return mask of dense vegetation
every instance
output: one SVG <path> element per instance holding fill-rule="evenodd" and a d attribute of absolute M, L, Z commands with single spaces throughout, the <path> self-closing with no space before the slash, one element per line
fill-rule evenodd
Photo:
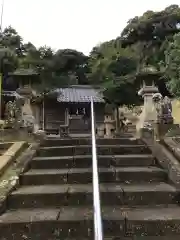
<path fill-rule="evenodd" d="M 161 77 L 157 84 L 164 93 L 166 85 L 172 94 L 177 97 L 180 97 L 180 8 L 176 5 L 172 5 L 159 12 L 147 11 L 141 16 L 130 19 L 119 37 L 108 42 L 105 42 L 93 48 L 88 57 L 82 53 L 72 49 L 61 49 L 55 52 L 48 46 L 37 48 L 31 43 L 24 43 L 21 36 L 11 27 L 6 28 L 0 36 L 0 67 L 3 74 L 4 84 L 7 85 L 13 81 L 9 74 L 19 68 L 36 70 L 40 75 L 41 81 L 43 88 L 49 88 L 72 84 L 91 84 L 100 85 L 104 90 L 104 95 L 107 101 L 117 105 L 128 104 L 135 104 L 139 102 L 137 92 L 139 88 L 139 83 L 135 80 L 139 71 L 146 66 L 153 66 L 157 71 L 161 72 Z"/>

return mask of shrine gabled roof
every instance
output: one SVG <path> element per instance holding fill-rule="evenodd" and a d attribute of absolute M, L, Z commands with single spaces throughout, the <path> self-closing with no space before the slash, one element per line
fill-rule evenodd
<path fill-rule="evenodd" d="M 60 88 L 56 90 L 58 93 L 57 101 L 60 102 L 64 102 L 79 103 L 81 102 L 88 103 L 91 101 L 91 97 L 93 98 L 93 102 L 100 103 L 104 103 L 103 95 L 101 94 L 100 89 L 92 88 L 94 87 L 90 86 L 76 85 L 77 86 L 72 86 L 65 88 Z"/>
<path fill-rule="evenodd" d="M 10 97 L 14 97 L 18 99 L 22 98 L 24 98 L 15 91 L 3 91 L 2 94 L 4 96 Z"/>
<path fill-rule="evenodd" d="M 24 68 L 20 68 L 16 69 L 12 74 L 11 72 L 11 75 L 16 76 L 27 76 L 38 75 L 38 72 L 35 70 L 31 68 L 26 68 L 28 69 Z"/>

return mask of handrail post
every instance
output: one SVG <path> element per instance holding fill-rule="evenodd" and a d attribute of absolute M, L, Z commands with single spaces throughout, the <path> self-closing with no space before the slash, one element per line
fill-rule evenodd
<path fill-rule="evenodd" d="M 99 184 L 98 170 L 97 153 L 96 144 L 95 129 L 94 110 L 94 106 L 93 99 L 91 96 L 91 118 L 92 144 L 92 161 L 93 179 L 93 202 L 94 220 L 94 240 L 103 240 L 102 220 L 101 213 L 100 197 Z"/>

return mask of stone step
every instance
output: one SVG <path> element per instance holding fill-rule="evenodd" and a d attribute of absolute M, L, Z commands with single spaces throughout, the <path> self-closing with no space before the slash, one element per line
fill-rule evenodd
<path fill-rule="evenodd" d="M 64 156 L 44 157 L 36 157 L 32 160 L 31 164 L 31 168 L 36 169 L 48 169 L 73 168 L 71 167 L 82 168 L 91 167 L 92 165 L 92 156 L 90 155 L 79 155 L 74 156 L 68 156 L 62 157 Z M 111 155 L 113 156 L 99 155 L 98 158 L 98 163 L 100 167 L 121 166 L 151 166 L 155 164 L 155 160 L 152 155 L 144 154 L 140 154 L 134 155 L 136 154 L 132 155 Z"/>
<path fill-rule="evenodd" d="M 74 146 L 76 145 L 72 146 L 61 146 L 45 147 L 41 147 L 38 152 L 37 151 L 38 156 L 64 156 L 84 155 L 91 154 L 92 152 L 92 146 L 90 145 L 80 145 Z M 149 148 L 147 146 L 143 145 L 97 145 L 97 154 L 100 155 L 109 155 L 128 154 L 150 154 L 151 152 Z"/>
<path fill-rule="evenodd" d="M 22 187 L 15 191 L 9 196 L 8 201 L 8 207 L 12 209 L 21 208 L 38 208 L 68 206 L 89 205 L 89 206 L 93 205 L 93 189 L 91 184 L 85 185 L 80 184 L 76 184 L 70 185 L 67 184 L 63 185 L 50 185 L 30 186 L 26 186 Z M 132 185 L 124 184 L 126 185 L 108 184 L 100 184 L 101 200 L 102 205 L 136 206 L 141 205 L 157 205 L 177 203 L 179 196 L 179 194 L 174 187 L 168 184 L 164 183 L 153 183 L 149 184 L 137 184 Z"/>
<path fill-rule="evenodd" d="M 143 237 L 139 236 L 127 237 L 120 236 L 118 237 L 112 236 L 106 237 L 106 236 L 102 239 L 105 240 L 179 240 L 179 236 L 170 236 L 166 237 L 162 236 L 153 236 L 149 237 L 147 236 Z M 79 238 L 77 239 L 80 240 L 94 240 L 94 239 L 93 235 L 92 237 L 86 238 Z M 73 238 L 67 238 L 64 240 L 78 240 L 74 238 Z M 47 239 L 50 240 L 59 240 L 59 238 L 50 238 L 52 239 Z"/>
<path fill-rule="evenodd" d="M 30 239 L 37 240 L 42 239 L 49 240 L 74 238 L 75 239 L 93 239 L 93 212 L 92 208 L 84 207 L 63 207 L 58 209 L 35 209 L 8 211 L 0 217 L 0 232 L 4 239 L 11 240 L 9 239 L 17 240 Z M 118 207 L 106 207 L 102 209 L 102 213 L 104 233 L 106 237 L 110 236 L 121 237 L 129 236 L 129 238 L 134 237 L 138 240 L 144 237 L 164 236 L 169 237 L 176 237 L 180 235 L 180 208 L 177 206 L 166 208 L 156 208 L 126 209 L 116 206 Z"/>
<path fill-rule="evenodd" d="M 63 146 L 80 145 L 91 145 L 92 143 L 92 142 L 91 138 L 83 138 L 65 139 L 59 139 L 55 138 L 53 139 L 49 139 L 45 140 L 42 144 L 42 146 L 46 147 L 49 146 Z M 143 140 L 132 138 L 115 138 L 111 139 L 97 139 L 96 142 L 97 145 L 125 145 L 129 144 L 131 145 L 135 144 L 135 145 L 139 144 L 143 144 L 142 141 Z"/>
<path fill-rule="evenodd" d="M 121 236 L 117 237 L 112 236 L 108 237 L 105 237 L 102 239 L 107 240 L 179 240 L 179 236 L 167 236 L 169 237 L 158 236 L 146 237 L 148 236 L 142 237 L 141 236 L 125 237 Z M 78 238 L 78 239 L 79 240 L 94 240 L 94 237 L 89 237 L 91 238 Z M 66 238 L 65 240 L 77 240 L 77 239 L 73 238 L 74 239 L 70 238 Z M 50 238 L 52 239 L 47 239 L 50 240 L 60 240 L 56 238 Z"/>
<path fill-rule="evenodd" d="M 69 169 L 34 169 L 29 171 L 25 173 L 20 176 L 20 184 L 25 185 L 31 185 L 52 184 L 62 184 L 67 183 L 71 184 L 76 183 L 80 183 L 84 184 L 88 183 L 92 183 L 92 168 L 73 168 Z M 140 182 L 154 182 L 163 181 L 167 180 L 167 172 L 160 168 L 151 166 L 149 167 L 125 167 L 99 168 L 99 178 L 100 182 L 110 182 L 108 183 L 114 182 L 118 183 L 123 182 L 127 183 Z"/>
<path fill-rule="evenodd" d="M 106 237 L 106 236 L 102 239 L 107 240 L 179 240 L 179 236 L 167 236 L 169 237 L 161 236 L 139 236 L 125 237 L 121 236 L 117 237 L 113 236 Z M 90 237 L 92 238 L 79 238 L 77 239 L 80 240 L 94 240 L 94 237 Z M 73 238 L 71 238 L 66 238 L 66 240 L 78 240 Z M 56 239 L 47 239 L 50 240 L 58 240 Z"/>
<path fill-rule="evenodd" d="M 118 134 L 118 138 L 122 138 L 129 139 L 127 138 L 131 139 L 129 138 L 134 138 L 135 134 L 135 132 L 133 131 L 129 131 L 125 133 L 122 133 Z M 115 140 L 117 137 L 116 135 Z"/>

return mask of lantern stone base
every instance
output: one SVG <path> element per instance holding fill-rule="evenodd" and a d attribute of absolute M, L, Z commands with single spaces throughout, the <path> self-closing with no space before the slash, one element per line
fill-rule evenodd
<path fill-rule="evenodd" d="M 136 130 L 136 137 L 139 138 L 153 138 L 154 134 L 154 129 L 149 127 L 142 127 Z"/>
<path fill-rule="evenodd" d="M 2 129 L 0 130 L 0 134 L 2 141 L 23 141 L 32 142 L 36 139 L 34 139 L 34 135 L 33 134 L 29 132 L 27 128 L 14 129 L 10 128 L 12 129 Z"/>
<path fill-rule="evenodd" d="M 105 132 L 105 126 L 106 125 L 102 124 L 98 126 L 97 129 L 97 137 L 100 138 L 104 138 Z"/>
<path fill-rule="evenodd" d="M 46 137 L 46 132 L 42 130 L 39 130 L 34 133 L 33 134 L 34 138 L 39 141 L 43 141 Z"/>
<path fill-rule="evenodd" d="M 105 121 L 105 133 L 104 138 L 114 138 L 115 136 L 115 129 L 114 124 L 115 124 L 114 120 L 110 121 Z"/>
<path fill-rule="evenodd" d="M 155 140 L 160 140 L 164 138 L 165 136 L 169 136 L 170 137 L 180 134 L 180 129 L 178 124 L 168 123 L 161 124 L 159 123 L 154 123 L 154 136 Z"/>
<path fill-rule="evenodd" d="M 160 141 L 161 140 L 165 137 L 171 137 L 175 136 L 180 135 L 180 128 L 178 124 L 174 124 L 170 123 L 168 124 L 158 123 L 154 122 L 153 124 L 152 122 L 152 127 L 147 127 L 141 128 L 137 131 L 136 136 L 136 137 L 140 138 L 153 139 L 156 141 Z"/>

